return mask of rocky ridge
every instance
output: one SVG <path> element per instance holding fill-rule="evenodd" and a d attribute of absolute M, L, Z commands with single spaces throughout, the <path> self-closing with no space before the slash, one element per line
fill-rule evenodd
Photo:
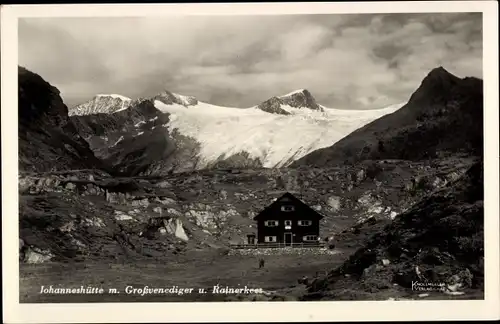
<path fill-rule="evenodd" d="M 343 265 L 311 283 L 309 287 L 309 292 L 302 300 L 341 299 L 350 299 L 353 295 L 366 295 L 374 292 L 408 289 L 415 290 L 414 283 L 419 281 L 424 287 L 426 283 L 440 284 L 439 289 L 430 289 L 432 293 L 446 293 L 452 295 L 460 295 L 471 289 L 484 289 L 484 239 L 483 178 L 482 161 L 477 161 L 459 178 L 421 200 L 388 224 L 368 238 L 364 243 Z"/>
<path fill-rule="evenodd" d="M 126 109 L 131 105 L 132 101 L 131 99 L 120 95 L 112 95 L 96 95 L 93 99 L 89 101 L 71 108 L 68 112 L 69 116 L 77 115 L 81 116 L 84 115 L 97 114 L 102 113 L 109 114 Z"/>
<path fill-rule="evenodd" d="M 257 106 L 257 109 L 270 113 L 285 115 L 290 115 L 291 113 L 283 108 L 283 106 L 288 106 L 293 108 L 304 109 L 309 109 L 317 111 L 324 111 L 322 107 L 317 104 L 315 99 L 309 91 L 305 89 L 302 89 L 283 96 L 277 97 L 273 97 L 263 102 Z"/>
<path fill-rule="evenodd" d="M 186 107 L 198 105 L 198 101 L 195 97 L 191 96 L 185 96 L 176 94 L 166 90 L 151 98 L 154 102 L 154 100 L 158 100 L 168 105 L 172 104 L 176 104 L 181 105 Z"/>

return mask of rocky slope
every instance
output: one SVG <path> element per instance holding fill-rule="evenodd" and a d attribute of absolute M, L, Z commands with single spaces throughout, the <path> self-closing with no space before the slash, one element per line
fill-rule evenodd
<path fill-rule="evenodd" d="M 462 161 L 466 157 L 472 164 L 467 165 L 467 171 L 446 184 L 440 189 L 423 194 L 391 221 L 372 218 L 339 233 L 336 240 L 345 244 L 351 243 L 359 248 L 345 263 L 309 285 L 309 292 L 302 300 L 341 299 L 374 299 L 375 297 L 397 295 L 397 291 L 409 291 L 415 294 L 426 292 L 424 287 L 413 287 L 411 282 L 433 283 L 441 287 L 430 287 L 431 293 L 460 295 L 469 290 L 482 291 L 484 271 L 483 260 L 483 228 L 484 224 L 483 193 L 484 186 L 482 148 L 483 144 L 482 121 L 483 108 L 482 81 L 474 78 L 457 78 L 440 67 L 430 72 L 406 105 L 399 110 L 383 117 L 354 132 L 331 147 L 316 151 L 293 164 L 301 169 L 305 166 L 325 168 L 330 165 L 358 165 L 368 160 L 382 163 L 388 159 L 398 159 L 396 165 L 426 161 L 431 164 L 434 172 L 444 171 L 442 161 Z"/>
<path fill-rule="evenodd" d="M 355 231 L 358 225 L 371 219 L 386 223 L 409 208 L 422 196 L 442 187 L 460 177 L 474 161 L 467 160 L 440 161 L 439 169 L 429 163 L 410 163 L 403 161 L 380 163 L 367 161 L 355 167 L 320 168 L 298 171 L 294 169 L 208 170 L 157 177 L 118 178 L 94 171 L 73 171 L 46 173 L 21 173 L 20 178 L 20 235 L 25 247 L 25 261 L 46 260 L 41 255 L 47 255 L 53 260 L 62 260 L 77 255 L 79 259 L 96 259 L 133 256 L 155 258 L 175 251 L 227 247 L 229 243 L 243 243 L 247 234 L 255 231 L 253 217 L 286 191 L 293 193 L 325 216 L 320 235 L 340 248 L 356 248 L 360 243 L 338 240 L 346 228 Z M 181 238 L 184 232 L 188 238 Z"/>
<path fill-rule="evenodd" d="M 127 109 L 110 114 L 93 114 L 82 116 L 72 116 L 71 118 L 82 135 L 89 143 L 95 155 L 113 167 L 116 172 L 127 175 L 148 174 L 154 173 L 161 174 L 166 174 L 173 170 L 180 171 L 192 168 L 196 160 L 195 150 L 197 146 L 195 142 L 174 132 L 169 132 L 164 126 L 169 120 L 169 114 L 164 114 L 157 110 L 150 99 L 139 99 L 133 101 Z"/>
<path fill-rule="evenodd" d="M 367 298 L 370 293 L 402 289 L 411 289 L 419 293 L 411 283 L 419 282 L 423 284 L 429 282 L 437 285 L 442 284 L 442 292 L 427 285 L 433 293 L 462 294 L 469 289 L 484 289 L 484 242 L 483 171 L 482 160 L 478 160 L 463 176 L 423 199 L 373 235 L 341 266 L 313 282 L 309 288 L 309 294 L 304 296 L 303 300 Z"/>
<path fill-rule="evenodd" d="M 68 111 L 69 116 L 78 115 L 84 115 L 104 113 L 114 113 L 114 112 L 126 109 L 129 107 L 132 101 L 131 99 L 120 95 L 112 94 L 107 95 L 101 94 L 96 96 L 91 100 L 82 104 L 76 106 L 72 108 Z"/>
<path fill-rule="evenodd" d="M 407 104 L 400 109 L 384 116 L 356 130 L 332 146 L 318 150 L 293 163 L 295 167 L 307 165 L 322 166 L 334 165 L 345 162 L 353 163 L 367 159 L 399 159 L 414 160 L 438 158 L 444 156 L 452 156 L 456 154 L 472 155 L 482 155 L 483 117 L 483 93 L 482 80 L 471 77 L 459 78 L 449 73 L 444 68 L 440 67 L 433 70 L 425 77 L 420 86 L 410 98 Z"/>
<path fill-rule="evenodd" d="M 95 168 L 106 169 L 105 165 L 95 157 L 87 142 L 81 136 L 68 116 L 68 109 L 61 99 L 59 91 L 44 80 L 38 75 L 27 70 L 22 67 L 18 67 L 18 86 L 19 102 L 18 106 L 19 158 L 19 170 L 41 171 Z"/>
<path fill-rule="evenodd" d="M 82 135 L 89 143 L 96 156 L 112 166 L 115 171 L 123 175 L 164 175 L 198 169 L 200 145 L 194 138 L 182 135 L 177 129 L 168 128 L 171 115 L 156 108 L 157 104 L 181 106 L 185 109 L 199 102 L 194 98 L 175 94 L 166 91 L 152 98 L 143 98 L 132 101 L 127 108 L 113 113 L 91 114 L 80 116 L 72 116 L 71 118 Z M 213 167 L 233 166 L 231 167 L 261 166 L 259 162 L 242 153 L 227 157 L 221 156 L 213 162 Z"/>

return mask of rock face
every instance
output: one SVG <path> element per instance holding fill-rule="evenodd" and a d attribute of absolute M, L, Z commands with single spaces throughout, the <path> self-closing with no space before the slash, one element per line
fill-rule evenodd
<path fill-rule="evenodd" d="M 308 108 L 314 110 L 322 111 L 323 109 L 317 104 L 315 99 L 309 91 L 305 89 L 302 89 L 280 97 L 281 101 L 285 104 L 292 107 L 297 108 Z"/>
<path fill-rule="evenodd" d="M 285 115 L 290 115 L 290 113 L 285 110 L 281 108 L 281 105 L 285 103 L 277 97 L 273 97 L 258 105 L 257 108 L 261 110 L 269 113 Z"/>
<path fill-rule="evenodd" d="M 18 105 L 19 127 L 19 170 L 34 171 L 41 171 L 96 168 L 106 169 L 105 165 L 95 157 L 87 142 L 81 137 L 68 115 L 68 110 L 61 98 L 58 90 L 45 81 L 38 75 L 27 70 L 22 67 L 18 67 L 18 84 L 19 101 Z"/>
<path fill-rule="evenodd" d="M 283 96 L 277 97 L 273 97 L 265 101 L 256 107 L 261 110 L 269 113 L 285 115 L 291 115 L 287 110 L 283 109 L 283 106 L 288 106 L 293 108 L 304 109 L 304 108 L 319 111 L 323 111 L 323 108 L 318 105 L 315 100 L 311 93 L 308 90 L 304 89 L 303 90 L 299 90 Z"/>
<path fill-rule="evenodd" d="M 431 71 L 422 82 L 419 88 L 410 98 L 407 104 L 395 112 L 382 117 L 353 132 L 330 147 L 315 151 L 293 163 L 291 167 L 298 167 L 302 165 L 327 166 L 347 162 L 352 163 L 368 159 L 396 159 L 415 160 L 437 158 L 458 154 L 473 155 L 482 155 L 483 127 L 483 83 L 480 79 L 469 77 L 461 79 L 447 72 L 444 68 L 440 67 Z"/>
<path fill-rule="evenodd" d="M 78 115 L 88 115 L 102 113 L 113 113 L 117 111 L 127 109 L 133 101 L 131 99 L 123 96 L 110 94 L 111 95 L 96 95 L 93 99 L 89 101 L 69 109 L 69 116 Z"/>
<path fill-rule="evenodd" d="M 96 156 L 112 166 L 116 172 L 126 175 L 166 174 L 173 171 L 181 171 L 192 168 L 196 163 L 196 157 L 198 145 L 194 140 L 180 135 L 176 131 L 171 132 L 165 127 L 169 119 L 169 114 L 164 114 L 155 108 L 152 99 L 139 99 L 133 101 L 127 109 L 110 114 L 94 114 L 82 116 L 72 116 L 71 118 L 80 132 L 89 143 Z"/>
<path fill-rule="evenodd" d="M 198 100 L 195 97 L 191 96 L 185 96 L 176 94 L 166 90 L 150 99 L 154 100 L 152 101 L 157 100 L 167 105 L 170 105 L 175 104 L 188 107 L 189 106 L 193 106 L 198 104 Z"/>

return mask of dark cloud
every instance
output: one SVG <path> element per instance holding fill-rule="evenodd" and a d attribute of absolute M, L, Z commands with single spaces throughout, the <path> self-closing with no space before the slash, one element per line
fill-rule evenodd
<path fill-rule="evenodd" d="M 345 109 L 378 108 L 406 100 L 432 68 L 441 65 L 459 76 L 482 76 L 482 13 L 427 13 L 423 14 L 374 14 L 251 16 L 185 16 L 134 18 L 26 18 L 19 21 L 19 63 L 38 73 L 61 90 L 64 99 L 70 106 L 89 99 L 99 93 L 116 93 L 131 97 L 141 97 L 153 95 L 164 89 L 197 97 L 201 100 L 225 106 L 248 107 L 274 96 L 302 88 L 308 88 L 319 102 L 327 106 Z"/>

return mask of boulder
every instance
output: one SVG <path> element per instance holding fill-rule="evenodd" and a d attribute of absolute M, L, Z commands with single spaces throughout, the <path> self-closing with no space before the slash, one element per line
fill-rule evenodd
<path fill-rule="evenodd" d="M 176 219 L 175 223 L 176 225 L 175 229 L 175 233 L 174 233 L 176 237 L 184 241 L 188 241 L 189 239 L 183 227 L 182 221 L 180 219 Z"/>
<path fill-rule="evenodd" d="M 341 202 L 341 198 L 336 196 L 332 196 L 328 198 L 326 204 L 330 207 L 332 211 L 336 211 L 340 210 Z"/>
<path fill-rule="evenodd" d="M 19 183 L 18 181 L 19 188 L 19 192 L 22 193 L 29 192 L 31 188 L 35 185 L 35 179 L 30 177 L 21 177 L 23 178 L 19 178 Z"/>
<path fill-rule="evenodd" d="M 36 264 L 43 263 L 48 261 L 53 257 L 52 253 L 48 250 L 42 250 L 35 247 L 29 247 L 25 253 L 24 256 L 24 262 L 31 264 Z"/>
<path fill-rule="evenodd" d="M 366 173 L 364 169 L 359 170 L 356 174 L 356 179 L 357 183 L 359 183 L 366 179 Z"/>
<path fill-rule="evenodd" d="M 69 221 L 71 222 L 66 223 L 59 228 L 60 231 L 63 232 L 70 232 L 74 230 L 75 229 L 75 225 L 73 221 Z"/>
<path fill-rule="evenodd" d="M 167 220 L 163 220 L 164 227 L 166 232 L 169 234 L 175 234 L 176 228 L 173 217 Z"/>
<path fill-rule="evenodd" d="M 158 202 L 164 205 L 172 205 L 176 203 L 177 202 L 173 199 L 167 197 L 163 197 L 163 198 L 158 200 Z"/>
<path fill-rule="evenodd" d="M 133 200 L 131 204 L 136 207 L 142 207 L 147 208 L 149 206 L 149 202 L 147 198 L 143 198 L 145 199 L 139 199 Z"/>
<path fill-rule="evenodd" d="M 77 186 L 73 183 L 69 182 L 65 185 L 65 189 L 70 190 L 68 191 L 73 191 L 76 187 Z"/>
<path fill-rule="evenodd" d="M 162 181 L 158 183 L 157 182 L 156 187 L 161 188 L 167 188 L 171 187 L 171 184 L 167 181 Z"/>
<path fill-rule="evenodd" d="M 115 219 L 120 221 L 124 221 L 135 220 L 132 216 L 123 214 L 117 214 L 119 215 L 115 215 Z"/>

